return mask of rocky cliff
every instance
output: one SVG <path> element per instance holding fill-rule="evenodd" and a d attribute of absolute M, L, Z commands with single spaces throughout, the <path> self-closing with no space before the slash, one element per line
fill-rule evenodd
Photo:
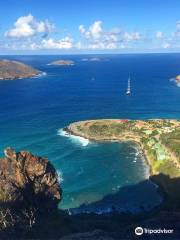
<path fill-rule="evenodd" d="M 0 203 L 5 204 L 18 205 L 18 204 L 31 206 L 37 208 L 44 208 L 48 209 L 57 208 L 57 205 L 61 199 L 61 190 L 58 181 L 58 177 L 56 172 L 54 168 L 48 160 L 48 159 L 32 155 L 30 152 L 22 151 L 16 153 L 12 148 L 8 148 L 4 151 L 5 157 L 0 160 Z"/>
<path fill-rule="evenodd" d="M 41 73 L 40 71 L 33 68 L 32 67 L 20 62 L 14 61 L 4 60 L 0 60 L 0 80 L 11 80 L 21 78 L 28 78 L 33 77 L 40 74 Z"/>

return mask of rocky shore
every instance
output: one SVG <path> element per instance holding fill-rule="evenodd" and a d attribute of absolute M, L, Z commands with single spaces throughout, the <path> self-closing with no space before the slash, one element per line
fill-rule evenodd
<path fill-rule="evenodd" d="M 12 207 L 13 206 L 18 206 L 26 205 L 34 207 L 39 206 L 43 209 L 50 209 L 57 208 L 58 203 L 61 199 L 61 190 L 58 181 L 58 177 L 54 168 L 51 164 L 47 159 L 32 155 L 31 153 L 26 151 L 16 152 L 12 148 L 8 148 L 4 150 L 5 157 L 0 159 L 0 204 L 6 204 L 10 203 Z"/>
<path fill-rule="evenodd" d="M 121 214 L 114 212 L 110 215 L 85 214 L 71 215 L 58 209 L 58 204 L 62 198 L 62 191 L 58 182 L 58 176 L 52 164 L 45 158 L 31 154 L 30 152 L 24 151 L 16 152 L 10 148 L 4 150 L 5 157 L 0 159 L 0 239 L 5 240 L 9 239 L 16 240 L 22 239 L 45 240 L 64 240 L 83 239 L 89 240 L 93 239 L 110 240 L 116 240 L 135 239 L 134 230 L 139 225 L 143 227 L 155 228 L 159 227 L 163 228 L 174 229 L 174 233 L 170 238 L 174 240 L 179 239 L 180 235 L 180 210 L 180 197 L 179 190 L 180 178 L 170 178 L 164 175 L 160 175 L 152 176 L 154 181 L 158 181 L 160 185 L 165 182 L 167 187 L 171 189 L 171 195 L 166 203 L 149 213 L 145 213 L 136 215 L 130 214 Z"/>

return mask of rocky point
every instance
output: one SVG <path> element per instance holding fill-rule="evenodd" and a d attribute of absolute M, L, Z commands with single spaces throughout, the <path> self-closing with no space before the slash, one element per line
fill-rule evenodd
<path fill-rule="evenodd" d="M 58 177 L 54 167 L 48 160 L 48 159 L 32 155 L 30 152 L 25 151 L 15 152 L 12 148 L 8 148 L 4 150 L 5 157 L 0 159 L 0 204 L 6 204 L 10 203 L 12 207 L 18 204 L 26 205 L 38 208 L 48 209 L 56 208 L 61 199 L 61 189 L 58 182 Z"/>

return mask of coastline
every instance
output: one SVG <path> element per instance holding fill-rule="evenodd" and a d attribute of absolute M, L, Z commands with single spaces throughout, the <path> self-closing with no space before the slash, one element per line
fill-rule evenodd
<path fill-rule="evenodd" d="M 107 139 L 99 140 L 92 138 L 88 138 L 82 134 L 78 134 L 78 133 L 73 131 L 67 127 L 66 127 L 62 129 L 68 134 L 66 135 L 72 136 L 81 137 L 87 140 L 99 143 L 106 142 L 110 142 L 108 143 L 115 142 L 120 142 L 118 143 L 126 142 L 134 144 L 138 149 L 139 150 L 141 155 L 142 161 L 144 161 L 147 169 L 148 169 L 148 175 L 146 175 L 148 181 L 155 186 L 157 193 L 161 195 L 162 200 L 158 205 L 153 208 L 154 210 L 151 209 L 150 211 L 154 211 L 160 208 L 167 198 L 167 195 L 162 185 L 161 186 L 157 180 L 153 178 L 154 174 L 153 174 L 150 160 L 141 142 L 136 140 L 120 139 L 119 140 L 115 138 L 116 139 Z M 82 211 L 78 212 L 74 211 L 74 209 L 69 209 L 72 211 L 70 211 L 72 215 L 76 215 L 77 214 L 81 212 Z M 138 212 L 139 213 L 132 212 L 133 216 L 135 214 L 142 214 L 143 212 L 142 213 Z M 114 213 L 112 210 L 110 213 L 109 211 L 109 216 L 113 214 Z M 107 213 L 103 212 L 102 211 L 102 215 Z M 114 211 L 117 213 L 117 210 Z M 146 212 L 145 209 L 144 212 Z"/>
<path fill-rule="evenodd" d="M 138 134 L 131 128 L 127 128 L 119 134 L 115 134 L 111 130 L 113 126 L 112 124 L 118 124 L 122 125 L 121 120 L 126 127 L 126 123 L 132 122 L 136 124 L 151 123 L 159 124 L 163 126 L 163 123 L 165 126 L 168 122 L 175 126 L 179 129 L 179 120 L 164 120 L 160 119 L 142 120 L 129 120 L 105 119 L 99 120 L 91 120 L 83 121 L 72 123 L 68 126 L 63 129 L 70 135 L 79 136 L 91 141 L 98 142 L 110 142 L 114 141 L 119 142 L 131 142 L 134 144 L 136 144 L 142 154 L 144 160 L 147 165 L 149 173 L 148 180 L 157 186 L 157 190 L 162 197 L 162 201 L 160 205 L 161 207 L 163 202 L 164 203 L 171 199 L 171 190 L 167 185 L 166 179 L 164 177 L 165 175 L 171 178 L 178 177 L 173 175 L 173 171 L 168 167 L 169 174 L 168 175 L 161 171 L 161 168 L 158 169 L 157 166 L 158 160 L 153 158 L 151 151 L 152 146 L 148 146 L 147 142 L 143 141 L 144 135 Z M 109 129 L 107 127 L 104 135 L 104 131 L 101 136 L 101 131 L 106 123 Z M 165 161 L 171 164 L 175 163 L 171 160 L 173 159 L 169 159 Z M 151 141 L 150 135 L 147 135 L 147 139 Z M 93 133 L 92 132 L 92 128 L 96 126 L 96 128 Z M 160 141 L 160 137 L 155 138 L 155 140 Z M 173 166 L 177 168 L 177 171 L 179 171 L 179 166 Z M 162 142 L 156 142 L 159 144 Z M 166 130 L 166 127 L 163 128 Z M 160 165 L 161 167 L 161 160 Z M 163 144 L 162 145 L 164 148 Z M 178 162 L 178 157 L 177 160 Z"/>
<path fill-rule="evenodd" d="M 21 77 L 7 78 L 0 78 L 0 81 L 9 81 L 20 80 L 24 79 L 28 78 L 26 79 L 36 78 L 40 78 L 47 75 L 47 73 L 45 72 L 39 72 L 39 73 L 29 76 Z"/>
<path fill-rule="evenodd" d="M 149 176 L 153 175 L 153 172 L 150 160 L 148 156 L 147 152 L 144 147 L 140 140 L 139 141 L 137 137 L 136 140 L 132 138 L 133 139 L 120 138 L 103 139 L 103 138 L 99 140 L 95 138 L 89 137 L 86 136 L 86 135 L 78 133 L 68 126 L 62 129 L 67 132 L 70 136 L 71 135 L 82 137 L 90 141 L 99 142 L 114 142 L 112 141 L 120 142 L 133 142 L 133 144 L 137 145 L 137 146 L 141 152 L 144 159 L 149 168 Z"/>

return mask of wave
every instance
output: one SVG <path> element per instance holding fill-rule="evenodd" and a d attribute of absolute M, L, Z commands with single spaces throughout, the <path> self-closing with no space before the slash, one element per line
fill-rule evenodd
<path fill-rule="evenodd" d="M 42 77 L 47 76 L 47 73 L 45 72 L 40 72 L 40 73 L 32 77 L 34 78 L 38 78 Z"/>
<path fill-rule="evenodd" d="M 65 137 L 69 137 L 72 141 L 73 142 L 77 143 L 84 147 L 88 145 L 89 144 L 89 140 L 83 137 L 77 136 L 70 134 L 63 129 L 59 129 L 58 131 L 58 135 Z"/>
<path fill-rule="evenodd" d="M 64 181 L 62 172 L 59 170 L 57 170 L 58 182 L 61 183 Z"/>
<path fill-rule="evenodd" d="M 177 86 L 178 87 L 180 87 L 180 82 L 175 79 L 176 78 L 171 78 L 170 81 L 175 83 Z"/>

